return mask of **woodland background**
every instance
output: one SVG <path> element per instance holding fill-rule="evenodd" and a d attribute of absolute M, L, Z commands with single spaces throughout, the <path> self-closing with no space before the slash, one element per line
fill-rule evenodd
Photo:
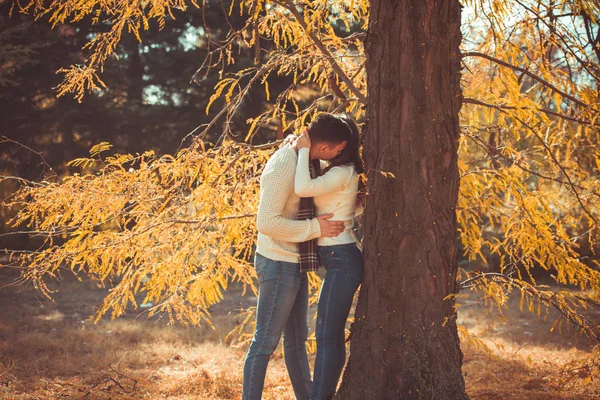
<path fill-rule="evenodd" d="M 80 166 L 67 166 L 69 160 L 88 157 L 90 148 L 102 142 L 112 143 L 111 153 L 134 154 L 152 150 L 158 155 L 173 154 L 191 144 L 191 133 L 200 125 L 210 122 L 227 103 L 220 97 L 206 114 L 206 109 L 217 83 L 224 77 L 218 68 L 203 72 L 197 80 L 192 79 L 207 54 L 207 30 L 212 41 L 224 41 L 232 28 L 242 28 L 246 19 L 229 13 L 221 2 L 207 2 L 204 9 L 175 10 L 162 29 L 154 25 L 144 32 L 141 45 L 133 34 L 124 35 L 115 50 L 116 56 L 108 57 L 102 77 L 109 88 L 86 96 L 81 102 L 69 95 L 56 98 L 56 88 L 64 78 L 55 72 L 68 65 L 82 63 L 82 46 L 105 27 L 87 19 L 53 28 L 45 18 L 34 22 L 31 16 L 10 13 L 12 1 L 0 2 L 0 155 L 0 197 L 7 200 L 23 183 L 67 176 L 81 171 Z M 61 270 L 48 284 L 49 290 L 57 289 L 52 302 L 35 290 L 35 285 L 19 285 L 19 271 L 6 253 L 1 259 L 6 268 L 0 268 L 0 398 L 168 398 L 231 399 L 240 397 L 242 362 L 246 345 L 237 335 L 227 335 L 247 320 L 241 309 L 254 305 L 255 295 L 240 282 L 229 284 L 223 301 L 209 307 L 213 326 L 188 327 L 157 314 L 148 319 L 145 310 L 153 305 L 141 295 L 135 298 L 142 308 L 125 307 L 120 318 L 84 322 L 98 311 L 109 291 L 93 280 Z M 600 393 L 595 342 L 570 324 L 553 325 L 561 314 L 551 307 L 538 312 L 536 307 L 522 306 L 520 293 L 507 293 L 502 314 L 490 309 L 489 292 L 483 291 L 460 301 L 459 314 L 465 357 L 463 369 L 469 396 L 474 399 L 528 398 L 533 399 L 596 399 Z M 230 122 L 231 137 L 242 142 L 248 131 L 247 120 L 265 111 L 270 103 L 264 87 L 256 86 L 249 91 Z M 42 237 L 10 234 L 9 220 L 17 213 L 14 207 L 1 207 L 0 248 L 35 250 L 46 240 Z M 504 272 L 501 257 L 484 247 L 476 260 L 466 254 L 473 242 L 464 241 L 460 265 L 466 272 Z M 281 399 L 294 398 L 279 351 L 270 367 L 266 398 Z M 489 157 L 484 163 L 505 165 L 502 151 L 493 153 L 500 138 L 485 132 L 486 151 L 473 150 L 464 162 L 471 165 L 481 164 L 480 157 Z M 594 241 L 582 239 L 576 255 L 592 268 L 598 268 Z M 278 139 L 278 125 L 263 124 L 251 141 L 257 145 Z M 546 268 L 524 268 L 541 285 L 560 290 Z M 585 162 L 591 177 L 598 176 L 593 155 L 597 153 L 596 143 L 581 141 L 581 153 L 590 156 Z M 271 75 L 268 83 L 271 93 L 281 93 L 293 83 L 294 77 Z M 307 85 L 295 96 L 300 108 L 308 107 L 321 88 Z M 566 225 L 575 227 L 572 236 L 584 237 L 588 227 L 580 209 L 573 221 L 565 214 Z M 255 64 L 256 53 L 250 49 L 236 53 L 236 71 Z M 219 145 L 223 138 L 217 129 L 203 138 L 210 146 Z M 581 311 L 591 321 L 598 321 L 600 313 L 594 308 Z M 527 183 L 534 186 L 538 177 L 530 176 Z M 581 292 L 572 285 L 564 285 L 576 294 Z M 525 147 L 527 136 L 515 141 Z M 596 207 L 589 207 L 591 213 L 598 216 Z M 475 83 L 467 96 L 477 92 Z M 273 44 L 261 42 L 267 50 Z"/>

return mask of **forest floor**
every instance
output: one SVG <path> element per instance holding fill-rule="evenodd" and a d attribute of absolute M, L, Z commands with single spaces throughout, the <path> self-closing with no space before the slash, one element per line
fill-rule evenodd
<path fill-rule="evenodd" d="M 8 268 L 0 268 L 0 399 L 237 399 L 241 398 L 242 370 L 246 346 L 234 346 L 225 337 L 239 322 L 239 317 L 230 312 L 253 304 L 256 300 L 251 293 L 243 297 L 235 287 L 212 312 L 214 329 L 206 326 L 188 328 L 177 324 L 167 326 L 167 318 L 148 318 L 142 310 L 128 312 L 125 316 L 112 320 L 105 318 L 98 323 L 84 322 L 95 312 L 107 290 L 86 281 L 80 282 L 72 276 L 64 276 L 62 280 L 51 285 L 56 291 L 53 302 L 42 297 L 30 286 L 10 284 L 18 277 L 18 271 Z M 474 299 L 459 308 L 459 322 L 489 347 L 490 353 L 463 339 L 464 364 L 463 369 L 468 393 L 473 400 L 488 399 L 600 399 L 600 383 L 596 380 L 585 383 L 585 371 L 580 369 L 565 372 L 562 367 L 569 362 L 583 360 L 591 355 L 594 343 L 572 331 L 549 331 L 556 316 L 552 311 L 545 319 L 519 309 L 519 297 L 510 298 L 506 321 L 499 320 L 485 311 Z M 269 365 L 264 399 L 294 399 L 280 349 L 274 355 Z"/>

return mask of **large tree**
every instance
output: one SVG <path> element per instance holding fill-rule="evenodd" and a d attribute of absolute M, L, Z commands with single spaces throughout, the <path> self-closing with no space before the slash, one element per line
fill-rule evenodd
<path fill-rule="evenodd" d="M 364 146 L 370 194 L 367 201 L 363 244 L 365 267 L 352 335 L 350 358 L 339 397 L 345 399 L 375 399 L 412 398 L 457 399 L 466 398 L 464 381 L 461 372 L 462 358 L 457 330 L 453 296 L 457 291 L 457 258 L 456 211 L 459 182 L 458 164 L 459 112 L 461 105 L 460 75 L 461 61 L 460 3 L 456 0 L 371 0 L 369 31 L 366 40 L 368 103 L 368 129 Z"/>
<path fill-rule="evenodd" d="M 262 146 L 255 132 L 283 133 L 299 129 L 319 111 L 345 111 L 363 121 L 368 188 L 364 244 L 366 269 L 351 340 L 352 356 L 340 391 L 342 398 L 465 398 L 454 301 L 458 287 L 485 292 L 482 300 L 502 310 L 511 291 L 520 290 L 524 305 L 541 314 L 542 305 L 557 307 L 569 322 L 598 340 L 598 326 L 579 312 L 600 300 L 600 275 L 595 255 L 598 245 L 598 122 L 599 54 L 598 3 L 593 1 L 471 0 L 465 17 L 463 51 L 460 55 L 460 5 L 455 1 L 337 1 L 247 0 L 228 4 L 246 20 L 242 27 L 230 26 L 225 40 L 216 44 L 208 38 L 208 52 L 200 73 L 217 70 L 221 74 L 206 110 L 219 109 L 216 117 L 196 130 L 190 146 L 173 155 L 107 155 L 109 144 L 94 146 L 91 158 L 75 160 L 92 174 L 70 176 L 62 182 L 30 183 L 16 196 L 14 205 L 22 208 L 15 222 L 28 224 L 37 233 L 48 233 L 47 246 L 36 252 L 20 253 L 25 275 L 47 294 L 44 280 L 62 266 L 114 286 L 96 316 L 112 311 L 116 316 L 142 299 L 155 304 L 150 313 L 165 312 L 181 321 L 197 323 L 208 319 L 210 306 L 218 302 L 230 282 L 237 281 L 254 288 L 253 271 L 249 259 L 254 241 L 258 177 L 273 145 Z M 186 9 L 181 0 L 157 0 L 140 7 L 136 1 L 115 9 L 110 3 L 96 3 L 111 29 L 95 37 L 86 63 L 68 70 L 60 92 L 82 92 L 98 83 L 101 67 L 124 31 L 142 32 L 153 17 L 164 25 L 172 8 Z M 242 137 L 230 127 L 242 107 L 261 84 L 270 106 L 251 119 Z M 58 22 L 90 11 L 89 2 L 69 2 L 73 8 L 32 2 Z M 252 51 L 255 63 L 234 68 L 239 51 Z M 536 284 L 539 272 L 555 279 L 555 288 Z M 461 103 L 460 56 L 464 65 L 461 130 L 457 119 Z M 292 78 L 282 91 L 269 83 L 281 76 Z M 457 234 L 465 266 L 470 261 L 470 268 L 458 268 Z M 319 279 L 310 279 L 314 289 Z"/>

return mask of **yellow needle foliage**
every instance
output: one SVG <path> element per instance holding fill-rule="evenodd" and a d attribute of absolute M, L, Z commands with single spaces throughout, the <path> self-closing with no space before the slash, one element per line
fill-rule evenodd
<path fill-rule="evenodd" d="M 209 54 L 193 80 L 199 82 L 206 69 L 219 69 L 222 77 L 206 107 L 207 112 L 219 98 L 226 104 L 211 123 L 197 128 L 193 145 L 174 156 L 122 155 L 104 156 L 107 144 L 93 149 L 93 158 L 73 161 L 92 173 L 70 176 L 59 182 L 44 182 L 24 187 L 13 201 L 21 209 L 14 223 L 48 236 L 45 245 L 37 252 L 18 254 L 28 277 L 47 293 L 43 280 L 63 266 L 114 286 L 97 317 L 110 310 L 118 316 L 137 293 L 156 305 L 151 312 L 166 312 L 183 322 L 197 323 L 208 318 L 208 307 L 218 302 L 229 282 L 240 281 L 253 288 L 254 273 L 248 259 L 256 233 L 254 219 L 258 198 L 259 174 L 271 151 L 232 142 L 228 124 L 252 86 L 263 85 L 270 103 L 263 113 L 248 120 L 248 131 L 242 134 L 250 144 L 256 130 L 299 131 L 318 111 L 348 112 L 360 121 L 364 117 L 367 91 L 365 70 L 364 42 L 370 8 L 367 0 L 242 0 L 224 4 L 229 11 L 248 16 L 246 25 L 219 44 L 210 43 Z M 501 311 L 512 289 L 522 292 L 522 306 L 541 315 L 544 307 L 557 307 L 568 321 L 598 339 L 598 325 L 584 317 L 583 309 L 600 303 L 600 278 L 598 258 L 599 216 L 600 40 L 597 1 L 569 0 L 463 0 L 463 109 L 459 167 L 461 176 L 457 221 L 465 258 L 486 265 L 491 258 L 499 259 L 497 271 L 461 270 L 462 290 L 483 292 L 488 305 Z M 118 1 L 97 0 L 44 2 L 37 0 L 21 4 L 22 11 L 48 17 L 57 24 L 89 17 L 110 25 L 111 30 L 92 39 L 86 65 L 68 68 L 58 94 L 70 92 L 80 99 L 86 90 L 102 86 L 98 73 L 125 31 L 143 39 L 143 31 L 155 20 L 162 26 L 173 8 L 184 10 L 189 5 L 182 0 Z M 276 97 L 270 96 L 269 78 L 276 75 L 293 77 L 293 83 Z M 217 126 L 224 126 L 219 147 L 204 149 L 201 138 Z M 255 66 L 234 70 L 238 51 L 254 52 Z M 537 284 L 535 270 L 546 270 L 561 289 Z"/>
<path fill-rule="evenodd" d="M 254 220 L 258 197 L 258 172 L 268 156 L 266 151 L 251 151 L 228 141 L 217 150 L 182 150 L 175 156 L 156 157 L 151 151 L 138 156 L 118 155 L 102 158 L 102 151 L 111 147 L 104 143 L 91 150 L 97 158 L 73 160 L 72 164 L 92 166 L 99 164 L 97 173 L 69 176 L 59 183 L 42 182 L 34 188 L 23 189 L 12 202 L 22 207 L 14 222 L 28 227 L 47 237 L 45 246 L 38 251 L 22 254 L 22 261 L 28 265 L 25 274 L 44 294 L 50 293 L 43 279 L 55 276 L 60 268 L 68 268 L 78 274 L 86 274 L 99 282 L 110 282 L 111 289 L 96 317 L 112 309 L 113 316 L 123 313 L 129 303 L 137 305 L 135 294 L 144 293 L 143 303 L 155 303 L 149 313 L 165 312 L 185 323 L 190 322 L 196 324 L 208 319 L 207 309 L 221 300 L 223 292 L 231 281 L 239 281 L 255 290 L 253 282 L 254 275 L 247 262 L 256 236 Z"/>
<path fill-rule="evenodd" d="M 464 57 L 463 92 L 465 104 L 461 113 L 462 130 L 459 169 L 461 176 L 458 216 L 462 243 L 469 258 L 486 261 L 491 253 L 499 258 L 500 280 L 504 287 L 520 289 L 528 307 L 533 311 L 532 299 L 557 307 L 572 322 L 598 339 L 598 324 L 575 316 L 575 310 L 598 304 L 600 284 L 598 249 L 600 138 L 600 86 L 598 18 L 600 4 L 592 1 L 558 1 L 536 2 L 516 1 L 466 1 L 467 12 L 464 16 Z M 535 268 L 546 270 L 563 289 L 557 292 L 540 286 L 536 292 Z M 500 306 L 504 300 L 485 278 L 486 284 L 478 286 Z"/>

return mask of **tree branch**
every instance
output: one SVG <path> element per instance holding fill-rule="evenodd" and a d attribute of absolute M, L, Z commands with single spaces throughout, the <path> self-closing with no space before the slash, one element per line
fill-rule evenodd
<path fill-rule="evenodd" d="M 590 106 L 582 101 L 567 93 L 561 90 L 554 85 L 549 82 L 526 69 L 518 66 L 513 65 L 507 62 L 488 55 L 483 53 L 473 51 L 469 52 L 463 53 L 463 57 L 478 57 L 483 58 L 503 66 L 523 73 L 538 82 L 564 97 L 572 101 L 582 107 L 589 108 Z"/>
<path fill-rule="evenodd" d="M 540 141 L 555 164 L 561 170 L 568 182 L 568 184 L 571 188 L 578 202 L 584 211 L 596 225 L 598 222 L 595 218 L 587 209 L 583 203 L 570 177 L 564 168 L 557 159 L 549 147 L 544 140 L 530 125 L 523 121 L 519 118 L 515 116 L 510 116 L 519 122 L 524 126 L 529 129 L 536 138 Z"/>
<path fill-rule="evenodd" d="M 460 283 L 460 288 L 464 290 L 466 283 L 470 283 L 470 287 L 476 286 L 478 281 L 492 280 L 506 284 L 506 285 L 515 287 L 521 291 L 528 294 L 532 297 L 537 299 L 547 305 L 553 306 L 564 317 L 574 325 L 579 327 L 583 331 L 596 340 L 600 342 L 600 330 L 596 324 L 580 314 L 570 305 L 566 301 L 563 296 L 563 303 L 557 296 L 565 290 L 560 289 L 552 294 L 542 291 L 538 288 L 521 281 L 516 280 L 505 274 L 499 273 L 484 273 L 468 279 Z"/>
<path fill-rule="evenodd" d="M 297 21 L 327 59 L 331 65 L 332 68 L 336 73 L 346 84 L 349 89 L 363 104 L 367 104 L 367 99 L 363 94 L 354 84 L 338 64 L 333 56 L 326 47 L 321 40 L 317 37 L 313 31 L 308 29 L 303 17 L 298 10 L 296 5 L 290 0 L 283 0 L 279 1 L 275 0 L 274 2 L 289 10 L 295 17 Z"/>
<path fill-rule="evenodd" d="M 45 187 L 46 185 L 36 182 L 28 180 L 27 179 L 16 176 L 12 176 L 0 175 L 0 182 L 3 180 L 16 180 L 27 184 L 32 186 L 36 186 Z"/>
<path fill-rule="evenodd" d="M 561 171 L 564 175 L 567 180 L 567 183 L 571 188 L 578 202 L 584 211 L 590 218 L 594 223 L 598 224 L 596 219 L 587 209 L 583 203 L 576 189 L 576 185 L 572 181 L 570 177 L 564 168 L 556 158 L 552 151 L 541 136 L 528 124 L 515 115 L 511 115 L 504 109 L 500 107 L 491 105 L 492 107 L 497 109 L 512 118 L 516 120 L 523 126 L 530 130 L 546 150 L 549 155 L 554 163 Z"/>
<path fill-rule="evenodd" d="M 517 3 L 530 12 L 542 23 L 547 26 L 551 33 L 555 35 L 563 42 L 564 46 L 565 47 L 560 49 L 565 52 L 569 52 L 585 69 L 593 78 L 598 79 L 597 72 L 590 71 L 589 66 L 593 64 L 580 58 L 578 54 L 574 51 L 572 49 L 573 46 L 568 43 L 564 36 L 558 33 L 555 27 L 551 25 L 539 14 L 519 0 L 515 0 L 516 4 Z"/>
<path fill-rule="evenodd" d="M 40 157 L 44 166 L 44 171 L 42 172 L 45 172 L 47 167 L 50 171 L 56 175 L 53 168 L 50 166 L 46 160 L 41 152 L 36 151 L 29 147 L 19 142 L 9 138 L 3 135 L 0 135 L 0 144 L 8 142 L 8 143 L 12 143 L 17 145 L 23 148 Z"/>
<path fill-rule="evenodd" d="M 496 154 L 513 164 L 523 171 L 536 176 L 543 179 L 552 181 L 563 184 L 569 184 L 569 182 L 556 178 L 544 175 L 538 172 L 531 170 L 523 165 L 519 162 L 500 153 Z M 483 148 L 483 150 L 489 153 L 489 144 L 471 134 L 472 135 L 464 135 L 474 141 L 475 143 Z M 576 184 L 573 185 L 582 190 L 585 190 L 596 196 L 600 198 L 600 193 L 592 189 Z"/>
<path fill-rule="evenodd" d="M 471 98 L 463 98 L 463 104 L 469 104 L 478 105 L 491 108 L 497 109 L 512 110 L 533 110 L 574 122 L 582 124 L 596 127 L 600 127 L 600 124 L 584 119 L 575 118 L 546 109 L 542 108 L 534 108 L 523 106 L 521 107 L 505 105 L 499 105 L 486 103 L 480 100 Z"/>

